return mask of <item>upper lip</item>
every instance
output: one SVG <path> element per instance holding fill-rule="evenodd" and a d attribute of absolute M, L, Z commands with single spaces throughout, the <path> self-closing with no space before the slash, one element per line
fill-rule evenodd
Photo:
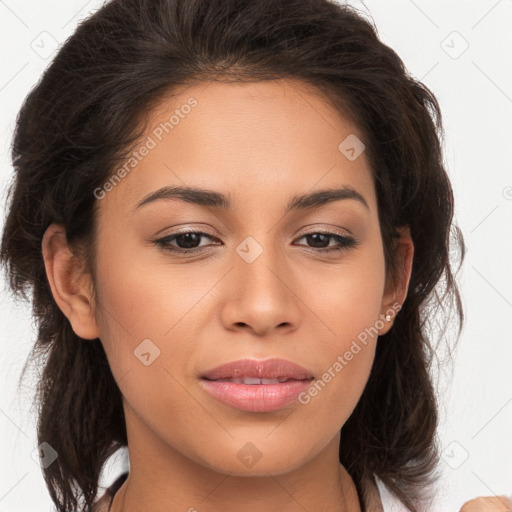
<path fill-rule="evenodd" d="M 205 372 L 202 377 L 210 380 L 214 380 L 230 378 L 240 378 L 249 377 L 271 379 L 284 378 L 302 380 L 313 378 L 313 375 L 305 368 L 297 364 L 284 359 L 276 358 L 260 361 L 252 359 L 244 359 L 231 362 L 218 366 Z"/>

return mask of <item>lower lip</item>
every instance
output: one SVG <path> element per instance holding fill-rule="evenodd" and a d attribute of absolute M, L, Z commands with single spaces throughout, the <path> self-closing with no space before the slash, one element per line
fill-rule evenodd
<path fill-rule="evenodd" d="M 205 379 L 200 379 L 205 390 L 211 395 L 221 401 L 240 410 L 252 412 L 265 412 L 278 410 L 288 405 L 296 400 L 299 394 L 307 389 L 311 385 L 311 380 L 291 380 L 283 383 L 251 385 L 230 382 L 212 381 Z"/>

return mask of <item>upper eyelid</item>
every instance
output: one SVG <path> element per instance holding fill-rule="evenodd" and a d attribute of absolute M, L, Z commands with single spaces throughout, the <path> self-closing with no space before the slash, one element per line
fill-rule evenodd
<path fill-rule="evenodd" d="M 321 234 L 342 236 L 348 238 L 355 238 L 354 235 L 347 230 L 346 229 L 339 232 L 333 228 L 312 228 L 305 232 L 304 232 L 296 237 L 300 238 L 307 235 L 312 234 L 320 233 Z M 218 239 L 219 237 L 204 230 L 200 228 L 183 228 L 183 229 L 160 236 L 159 239 L 175 237 L 180 235 L 189 233 L 198 234 L 202 236 L 207 236 L 214 239 Z"/>

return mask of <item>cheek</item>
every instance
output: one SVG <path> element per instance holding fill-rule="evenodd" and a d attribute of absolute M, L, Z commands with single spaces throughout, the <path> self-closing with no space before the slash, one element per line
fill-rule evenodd
<path fill-rule="evenodd" d="M 191 312 L 198 301 L 215 282 L 213 277 L 201 274 L 201 279 L 197 279 L 197 275 L 183 265 L 172 265 L 163 258 L 147 258 L 144 253 L 152 255 L 152 249 L 148 248 L 138 251 L 131 247 L 118 247 L 114 250 L 105 249 L 98 257 L 98 291 L 101 303 L 100 312 L 105 337 L 109 337 L 113 331 L 119 331 L 134 342 L 149 338 L 162 339 L 180 327 L 180 323 Z"/>
<path fill-rule="evenodd" d="M 382 247 L 378 241 L 368 245 L 355 256 L 347 257 L 342 265 L 330 274 L 330 279 L 316 275 L 316 282 L 322 282 L 324 286 L 315 293 L 309 292 L 311 308 L 323 324 L 319 327 L 325 334 L 318 336 L 317 353 L 323 362 L 323 372 L 301 399 L 304 404 L 310 403 L 315 416 L 324 413 L 331 415 L 333 411 L 337 411 L 337 417 L 333 419 L 335 427 L 344 423 L 353 411 L 364 389 L 372 367 L 378 335 L 378 329 L 383 327 L 381 315 L 382 300 L 385 278 L 385 269 Z"/>
<path fill-rule="evenodd" d="M 100 336 L 113 374 L 124 396 L 138 410 L 144 410 L 153 399 L 146 395 L 160 388 L 159 400 L 165 399 L 167 409 L 186 407 L 187 403 L 181 403 L 185 396 L 180 386 L 197 349 L 195 342 L 198 327 L 204 320 L 204 304 L 209 304 L 208 293 L 218 279 L 210 273 L 203 272 L 199 280 L 197 271 L 186 270 L 184 265 L 171 265 L 162 259 L 157 263 L 147 261 L 133 249 L 117 244 L 115 249 L 107 247 L 100 252 L 97 259 L 98 292 L 100 303 L 97 316 L 100 329 Z"/>
<path fill-rule="evenodd" d="M 339 335 L 335 337 L 324 337 L 317 351 L 317 357 L 321 357 L 323 363 L 321 371 L 308 389 L 298 398 L 308 411 L 307 418 L 313 418 L 333 434 L 340 429 L 350 416 L 357 404 L 364 390 L 370 374 L 374 359 L 377 340 L 377 336 L 372 330 L 367 313 L 355 312 L 350 316 L 352 310 L 346 309 L 347 319 L 338 321 Z"/>
<path fill-rule="evenodd" d="M 312 266 L 305 279 L 298 281 L 303 283 L 301 293 L 308 298 L 307 303 L 332 335 L 324 338 L 332 341 L 331 346 L 337 349 L 342 349 L 348 343 L 370 327 L 374 326 L 381 312 L 385 280 L 385 267 L 382 246 L 378 237 L 371 237 L 352 253 L 348 253 L 340 259 L 340 263 L 329 267 Z"/>

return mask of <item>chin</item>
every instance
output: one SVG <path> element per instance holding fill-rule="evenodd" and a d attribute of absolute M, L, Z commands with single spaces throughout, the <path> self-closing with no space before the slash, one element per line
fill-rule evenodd
<path fill-rule="evenodd" d="M 224 451 L 219 456 L 212 454 L 211 460 L 203 460 L 203 464 L 213 470 L 220 473 L 229 474 L 234 477 L 257 477 L 255 476 L 268 477 L 270 474 L 275 475 L 285 474 L 293 471 L 301 466 L 305 461 L 305 454 L 297 453 L 296 447 L 287 451 L 283 452 L 283 449 L 273 449 L 271 453 L 266 453 L 265 450 L 258 450 L 254 444 L 248 442 L 230 456 Z"/>

